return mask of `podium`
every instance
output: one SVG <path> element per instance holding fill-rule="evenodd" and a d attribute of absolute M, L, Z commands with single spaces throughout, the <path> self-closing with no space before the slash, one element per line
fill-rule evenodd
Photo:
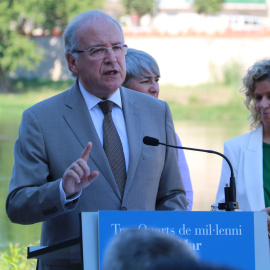
<path fill-rule="evenodd" d="M 95 270 L 102 269 L 102 264 L 106 248 L 113 237 L 128 228 L 147 229 L 159 231 L 166 234 L 174 235 L 182 239 L 190 245 L 193 250 L 197 253 L 202 261 L 226 266 L 244 270 L 261 270 L 270 269 L 269 243 L 267 225 L 267 219 L 266 212 L 225 212 L 221 211 L 211 212 L 149 211 L 101 211 L 97 212 L 84 212 L 80 214 L 81 226 L 81 230 L 80 237 L 68 240 L 62 243 L 47 247 L 28 247 L 28 259 L 34 258 L 42 260 L 46 260 L 59 265 L 64 265 L 72 263 L 74 269 L 91 270 Z"/>

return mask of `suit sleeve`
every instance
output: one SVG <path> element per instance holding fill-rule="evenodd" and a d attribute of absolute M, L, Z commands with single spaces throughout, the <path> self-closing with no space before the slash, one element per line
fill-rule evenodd
<path fill-rule="evenodd" d="M 31 224 L 45 220 L 54 217 L 63 213 L 68 210 L 61 203 L 59 186 L 60 180 L 50 179 L 50 171 L 49 164 L 42 132 L 35 114 L 28 108 L 23 114 L 19 130 L 19 136 L 14 147 L 14 162 L 9 191 L 6 203 L 6 210 L 8 215 L 12 222 L 23 224 Z"/>
<path fill-rule="evenodd" d="M 166 154 L 164 166 L 161 176 L 156 205 L 156 210 L 187 210 L 187 204 L 188 204 L 185 191 L 182 180 L 178 164 L 177 151 L 176 149 L 170 147 L 166 147 Z M 167 103 L 163 103 L 165 104 L 166 119 L 165 123 L 166 133 L 166 144 L 176 145 L 177 144 L 173 122 L 171 112 Z"/>

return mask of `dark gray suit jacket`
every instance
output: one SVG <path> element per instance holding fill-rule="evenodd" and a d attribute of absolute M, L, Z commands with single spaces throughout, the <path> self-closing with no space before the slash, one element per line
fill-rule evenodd
<path fill-rule="evenodd" d="M 24 111 L 19 131 L 19 136 L 15 145 L 15 159 L 6 206 L 7 213 L 12 222 L 23 224 L 30 224 L 38 222 L 43 222 L 41 237 L 41 245 L 50 245 L 79 236 L 79 213 L 84 211 L 115 210 L 186 210 L 187 202 L 177 160 L 177 150 L 163 146 L 155 147 L 144 145 L 142 141 L 144 136 L 152 136 L 157 138 L 162 142 L 176 145 L 175 133 L 171 114 L 167 103 L 154 98 L 122 87 L 120 88 L 129 144 L 129 165 L 124 195 L 122 200 L 105 154 L 84 100 L 76 82 L 69 90 L 39 103 Z M 78 159 L 89 141 L 94 144 L 88 162 L 90 169 L 99 171 L 99 177 L 83 191 L 79 199 L 67 206 L 61 204 L 59 189 L 59 182 L 65 171 L 74 161 Z"/>

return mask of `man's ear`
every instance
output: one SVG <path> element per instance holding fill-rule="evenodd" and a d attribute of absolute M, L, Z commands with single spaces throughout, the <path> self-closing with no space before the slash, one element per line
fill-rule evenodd
<path fill-rule="evenodd" d="M 66 57 L 68 65 L 70 69 L 74 74 L 78 75 L 77 63 L 75 58 L 71 53 L 67 53 Z"/>

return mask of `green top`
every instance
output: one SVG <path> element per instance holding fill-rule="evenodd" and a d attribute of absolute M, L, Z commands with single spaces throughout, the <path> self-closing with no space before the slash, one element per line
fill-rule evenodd
<path fill-rule="evenodd" d="M 263 142 L 263 181 L 264 193 L 265 203 L 266 207 L 270 207 L 270 144 L 268 144 Z"/>

